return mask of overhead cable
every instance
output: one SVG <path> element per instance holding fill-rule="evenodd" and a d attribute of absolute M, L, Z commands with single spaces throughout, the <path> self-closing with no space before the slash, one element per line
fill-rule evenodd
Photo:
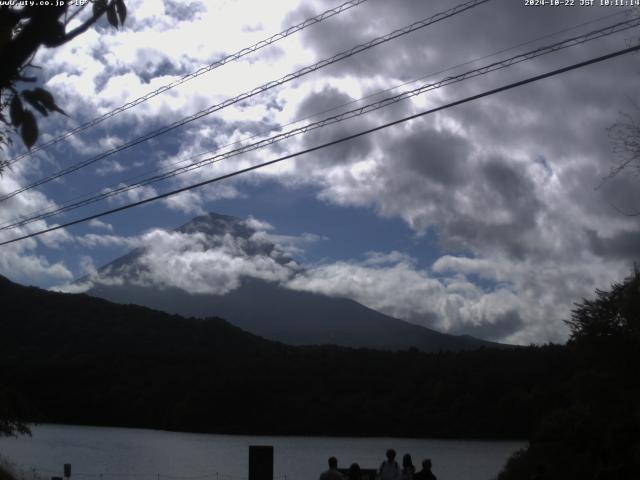
<path fill-rule="evenodd" d="M 330 58 L 325 59 L 256 88 L 191 115 L 126 143 L 95 156 L 65 168 L 57 172 L 4 195 L 0 197 L 0 202 L 5 201 L 23 192 L 34 188 L 71 173 L 110 156 L 149 140 L 157 137 L 184 125 L 240 102 L 301 77 L 305 75 L 350 57 L 381 44 L 423 28 L 485 3 L 491 0 L 472 0 L 414 23 L 410 25 L 394 31 L 342 52 Z"/>
<path fill-rule="evenodd" d="M 66 132 L 11 159 L 8 163 L 10 165 L 31 154 L 55 144 L 72 136 L 93 127 L 114 116 L 195 78 L 275 43 L 299 31 L 339 14 L 363 3 L 369 0 L 352 0 L 344 3 L 334 8 L 327 10 L 316 16 L 307 19 L 282 31 L 256 43 L 224 57 L 191 73 L 185 75 L 150 92 Z"/>
<path fill-rule="evenodd" d="M 12 239 L 0 242 L 0 246 L 6 245 L 95 219 L 108 215 L 133 208 L 207 185 L 263 168 L 280 162 L 342 143 L 415 119 L 440 111 L 477 100 L 492 95 L 570 71 L 578 69 L 623 55 L 640 50 L 640 44 L 554 70 L 516 82 L 512 83 L 474 95 L 459 100 L 390 122 L 350 135 L 271 160 L 184 187 L 169 191 L 161 194 L 104 211 L 62 224 L 53 226 Z"/>
<path fill-rule="evenodd" d="M 617 16 L 628 15 L 628 11 L 620 11 L 568 27 L 486 55 L 466 61 L 403 83 L 397 84 L 392 87 L 374 92 L 364 96 L 286 123 L 276 128 L 281 129 L 320 116 L 383 94 L 434 76 L 443 73 L 487 59 L 537 42 L 570 31 Z M 259 134 L 253 134 L 215 149 L 201 152 L 190 157 L 173 162 L 163 168 L 155 168 L 149 171 L 130 177 L 126 180 L 115 183 L 100 190 L 96 190 L 75 196 L 64 203 L 63 207 L 78 203 L 82 200 L 89 199 L 96 195 L 122 187 L 124 182 L 128 182 L 128 185 L 133 185 L 135 180 L 145 178 L 148 174 L 167 172 L 173 167 L 186 163 L 196 158 L 217 152 L 225 148 L 236 146 L 260 136 Z M 19 222 L 32 219 L 50 213 L 52 208 L 44 208 L 30 214 L 21 215 L 10 222 Z M 0 230 L 19 225 L 16 223 L 7 223 L 0 226 Z"/>
<path fill-rule="evenodd" d="M 318 121 L 289 130 L 227 152 L 215 155 L 191 164 L 161 173 L 127 185 L 121 185 L 83 200 L 69 203 L 52 210 L 47 211 L 1 226 L 0 231 L 19 227 L 85 206 L 132 190 L 183 174 L 196 169 L 233 157 L 244 154 L 323 127 L 364 115 L 399 102 L 433 90 L 509 67 L 513 65 L 564 49 L 572 47 L 635 27 L 640 26 L 640 17 L 615 24 L 558 42 L 554 44 L 542 47 L 456 75 L 447 77 L 441 80 L 423 85 L 417 88 Z"/>

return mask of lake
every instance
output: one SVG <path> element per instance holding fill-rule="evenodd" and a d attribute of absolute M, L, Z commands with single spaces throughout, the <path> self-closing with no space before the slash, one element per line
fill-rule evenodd
<path fill-rule="evenodd" d="M 381 438 L 293 437 L 252 436 L 197 434 L 138 429 L 53 425 L 40 425 L 32 428 L 33 437 L 0 439 L 0 454 L 21 469 L 24 480 L 48 479 L 52 476 L 62 476 L 63 463 L 72 463 L 72 480 L 239 480 L 248 478 L 248 445 L 272 445 L 274 449 L 274 479 L 285 480 L 316 480 L 326 467 L 327 457 L 337 456 L 341 469 L 356 461 L 363 468 L 378 468 L 387 448 L 394 448 L 400 457 L 409 452 L 417 466 L 423 458 L 432 458 L 433 470 L 439 480 L 488 480 L 495 477 L 511 454 L 526 445 L 523 441 L 478 441 L 427 439 Z"/>

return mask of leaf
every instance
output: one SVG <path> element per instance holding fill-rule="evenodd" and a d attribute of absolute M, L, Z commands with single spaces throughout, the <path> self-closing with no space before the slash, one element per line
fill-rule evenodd
<path fill-rule="evenodd" d="M 46 108 L 42 105 L 37 97 L 33 91 L 29 90 L 25 90 L 21 92 L 24 99 L 34 108 L 40 113 L 44 116 L 48 116 L 48 112 Z"/>
<path fill-rule="evenodd" d="M 118 16 L 120 20 L 120 25 L 124 25 L 127 15 L 127 8 L 124 2 L 124 0 L 115 0 L 115 5 Z"/>
<path fill-rule="evenodd" d="M 107 7 L 107 0 L 94 0 L 93 5 L 93 13 L 94 17 L 99 16 L 102 14 Z"/>
<path fill-rule="evenodd" d="M 56 111 L 66 116 L 68 116 L 55 102 L 53 95 L 48 91 L 42 88 L 34 88 L 33 93 L 41 104 L 50 111 Z"/>
<path fill-rule="evenodd" d="M 37 123 L 35 117 L 32 112 L 28 110 L 24 110 L 23 113 L 24 115 L 21 130 L 21 136 L 24 142 L 29 150 L 35 143 L 38 137 L 38 130 Z"/>
<path fill-rule="evenodd" d="M 24 119 L 24 110 L 22 102 L 17 94 L 12 98 L 10 105 L 10 116 L 12 124 L 16 127 L 20 126 Z"/>
<path fill-rule="evenodd" d="M 32 90 L 25 90 L 21 92 L 24 99 L 34 108 L 43 115 L 47 116 L 49 112 L 56 111 L 66 116 L 67 115 L 55 102 L 53 95 L 47 90 L 38 87 Z"/>
<path fill-rule="evenodd" d="M 116 12 L 116 8 L 114 3 L 111 3 L 106 11 L 106 16 L 108 21 L 113 27 L 118 28 L 118 16 Z"/>

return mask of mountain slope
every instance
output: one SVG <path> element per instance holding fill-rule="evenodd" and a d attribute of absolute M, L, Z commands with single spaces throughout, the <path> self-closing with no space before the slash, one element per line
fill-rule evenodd
<path fill-rule="evenodd" d="M 553 393 L 562 384 L 568 363 L 565 348 L 487 349 L 466 352 L 430 354 L 415 351 L 391 352 L 330 347 L 291 347 L 255 337 L 219 319 L 199 319 L 179 317 L 141 307 L 119 305 L 84 295 L 64 294 L 18 285 L 0 277 L 0 299 L 4 300 L 0 326 L 0 391 L 15 391 L 30 407 L 29 419 L 44 422 L 141 427 L 204 432 L 262 434 L 414 436 L 425 437 L 523 437 L 539 411 L 551 411 L 563 397 Z"/>
<path fill-rule="evenodd" d="M 447 335 L 393 318 L 370 309 L 352 300 L 329 297 L 311 293 L 294 291 L 263 281 L 253 279 L 244 281 L 241 287 L 225 295 L 192 295 L 177 288 L 165 288 L 160 291 L 152 288 L 132 285 L 110 286 L 99 285 L 89 290 L 89 294 L 123 304 L 134 303 L 160 310 L 185 316 L 204 317 L 214 314 L 226 319 L 242 329 L 263 337 L 293 345 L 330 344 L 353 347 L 362 347 L 397 350 L 414 347 L 424 351 L 434 351 L 447 350 L 454 351 L 498 345 L 471 337 Z"/>
<path fill-rule="evenodd" d="M 0 275 L 0 296 L 3 300 L 3 320 L 0 324 L 0 345 L 2 352 L 19 352 L 29 358 L 31 346 L 38 349 L 34 356 L 52 356 L 62 355 L 68 350 L 79 355 L 89 354 L 93 355 L 110 354 L 115 350 L 124 354 L 133 353 L 141 355 L 158 354 L 169 356 L 209 354 L 213 352 L 241 354 L 259 349 L 271 350 L 279 345 L 248 333 L 219 318 L 210 317 L 205 319 L 186 318 L 136 305 L 121 305 L 83 294 L 70 294 L 47 291 L 34 287 L 21 286 Z"/>
<path fill-rule="evenodd" d="M 244 276 L 237 287 L 224 294 L 194 294 L 176 286 L 151 284 L 140 279 L 149 278 L 148 265 L 144 260 L 145 250 L 141 247 L 99 269 L 102 281 L 94 282 L 89 294 L 123 304 L 133 303 L 179 315 L 199 317 L 220 316 L 243 329 L 266 338 L 294 345 L 324 344 L 397 350 L 413 347 L 429 352 L 445 350 L 457 351 L 500 345 L 467 336 L 447 335 L 382 314 L 347 298 L 336 298 L 314 293 L 292 290 L 269 280 Z M 184 235 L 199 235 L 197 249 L 213 251 L 230 238 L 241 243 L 242 254 L 251 259 L 257 256 L 269 259 L 278 269 L 294 263 L 291 258 L 279 250 L 272 242 L 254 238 L 255 230 L 239 219 L 215 214 L 198 217 L 175 231 Z"/>

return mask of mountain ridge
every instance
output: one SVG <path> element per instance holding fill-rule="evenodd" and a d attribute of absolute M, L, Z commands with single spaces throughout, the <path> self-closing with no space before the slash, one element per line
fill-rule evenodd
<path fill-rule="evenodd" d="M 134 303 L 174 314 L 197 317 L 218 316 L 245 330 L 268 339 L 293 345 L 332 344 L 349 347 L 394 350 L 413 348 L 429 352 L 445 350 L 457 351 L 487 347 L 501 347 L 505 345 L 465 335 L 449 335 L 383 314 L 346 297 L 334 297 L 316 293 L 290 289 L 268 280 L 246 276 L 241 279 L 239 286 L 222 295 L 194 293 L 170 285 L 152 286 L 140 284 L 140 274 L 146 267 L 143 261 L 144 248 L 138 248 L 101 267 L 98 272 L 105 282 L 93 282 L 93 286 L 87 290 L 88 294 L 123 304 Z M 195 218 L 172 231 L 184 234 L 205 236 L 198 248 L 217 249 L 213 239 L 233 239 L 241 242 L 244 254 L 251 258 L 261 255 L 280 266 L 294 265 L 299 270 L 304 269 L 268 239 L 254 240 L 255 231 L 247 222 L 231 216 L 210 213 Z M 125 281 L 108 281 L 115 278 Z"/>
<path fill-rule="evenodd" d="M 22 286 L 0 278 L 0 298 L 6 300 L 0 320 L 0 387 L 16 392 L 24 401 L 25 421 L 163 429 L 181 431 L 234 434 L 514 438 L 525 436 L 541 404 L 551 407 L 562 400 L 539 387 L 543 380 L 560 386 L 567 363 L 565 347 L 489 349 L 451 353 L 425 353 L 414 350 L 396 352 L 328 346 L 294 347 L 260 338 L 219 319 L 186 318 L 134 305 L 120 305 L 83 294 L 67 294 Z"/>

